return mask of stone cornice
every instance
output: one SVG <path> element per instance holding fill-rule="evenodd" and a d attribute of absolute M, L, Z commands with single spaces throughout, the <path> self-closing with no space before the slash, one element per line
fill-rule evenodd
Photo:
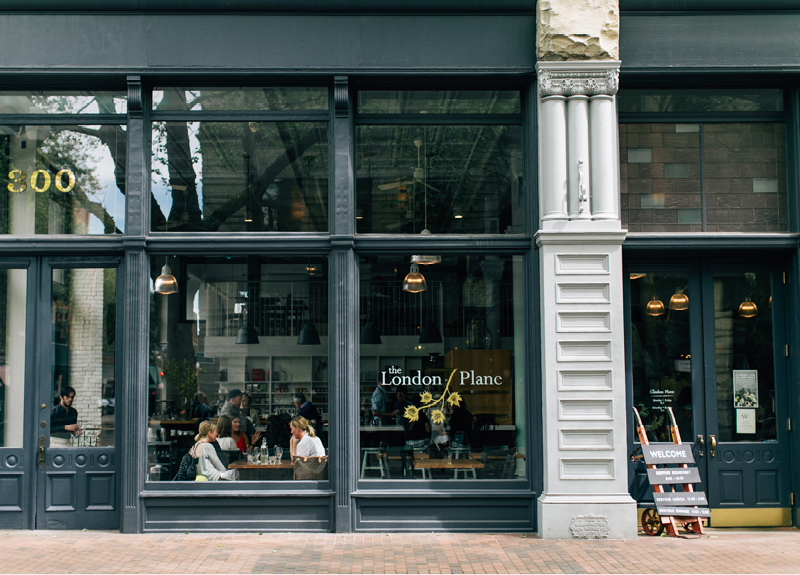
<path fill-rule="evenodd" d="M 538 81 L 540 96 L 560 95 L 564 96 L 581 95 L 591 96 L 596 95 L 615 95 L 619 86 L 619 61 L 599 61 L 597 62 L 540 62 L 537 66 Z"/>

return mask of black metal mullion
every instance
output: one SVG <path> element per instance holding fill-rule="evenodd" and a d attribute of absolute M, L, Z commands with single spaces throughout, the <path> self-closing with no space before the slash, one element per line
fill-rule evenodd
<path fill-rule="evenodd" d="M 100 114 L 96 115 L 82 114 L 58 114 L 44 115 L 8 114 L 6 115 L 0 115 L 0 124 L 5 125 L 17 125 L 21 124 L 28 125 L 111 125 L 118 124 L 125 125 L 127 122 L 127 114 L 114 115 Z"/>
<path fill-rule="evenodd" d="M 702 229 L 705 233 L 707 228 L 706 219 L 706 198 L 705 194 L 704 159 L 704 124 L 700 123 L 699 137 L 700 157 L 700 169 L 701 167 L 700 176 L 701 200 L 702 222 Z"/>
<path fill-rule="evenodd" d="M 786 122 L 788 113 L 782 112 L 665 112 L 658 113 L 626 112 L 619 112 L 619 123 L 726 123 L 730 122 L 751 123 Z"/>
<path fill-rule="evenodd" d="M 163 121 L 202 122 L 246 122 L 251 121 L 274 122 L 330 122 L 330 114 L 329 110 L 309 112 L 254 112 L 240 111 L 212 112 L 164 112 L 152 111 L 149 116 L 153 122 Z"/>

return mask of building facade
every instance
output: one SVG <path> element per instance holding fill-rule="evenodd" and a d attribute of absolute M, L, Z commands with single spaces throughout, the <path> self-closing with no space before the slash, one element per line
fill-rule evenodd
<path fill-rule="evenodd" d="M 0 382 L 0 522 L 9 528 L 118 528 L 124 531 L 536 531 L 545 538 L 636 536 L 638 509 L 652 500 L 643 463 L 630 460 L 637 443 L 634 408 L 652 442 L 670 442 L 668 406 L 695 457 L 715 526 L 797 525 L 797 442 L 790 422 L 798 417 L 798 135 L 797 28 L 800 6 L 792 2 L 759 3 L 595 1 L 360 2 L 120 2 L 113 10 L 89 0 L 24 7 L 0 3 L 0 158 L 5 187 L 0 202 Z M 213 419 L 223 439 L 248 436 L 241 457 L 262 452 L 266 466 L 221 451 L 219 464 L 236 471 L 234 480 L 200 481 L 175 476 L 204 419 Z M 325 468 L 297 480 L 288 458 L 290 419 L 304 412 L 327 453 Z"/>

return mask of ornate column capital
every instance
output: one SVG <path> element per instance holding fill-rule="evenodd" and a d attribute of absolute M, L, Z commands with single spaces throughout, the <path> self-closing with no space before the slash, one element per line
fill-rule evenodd
<path fill-rule="evenodd" d="M 596 62 L 541 62 L 537 64 L 537 71 L 540 97 L 556 95 L 570 96 L 577 95 L 607 95 L 612 96 L 616 94 L 619 84 L 619 61 L 598 61 Z"/>

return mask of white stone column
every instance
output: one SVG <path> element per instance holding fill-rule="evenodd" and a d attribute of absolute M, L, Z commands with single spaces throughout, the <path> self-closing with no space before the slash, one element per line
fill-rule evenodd
<path fill-rule="evenodd" d="M 606 94 L 592 96 L 589 101 L 590 133 L 590 150 L 592 161 L 591 181 L 592 191 L 591 200 L 592 218 L 596 220 L 618 220 L 617 198 L 618 194 L 618 166 L 617 139 L 616 134 L 618 127 L 614 96 Z"/>
<path fill-rule="evenodd" d="M 583 95 L 572 95 L 567 100 L 568 167 L 568 193 L 569 219 L 591 219 L 591 214 L 589 198 L 590 194 L 589 115 L 588 97 Z"/>
<path fill-rule="evenodd" d="M 542 220 L 567 220 L 567 152 L 566 99 L 559 95 L 549 95 L 541 99 L 540 118 L 540 136 L 541 176 Z"/>
<path fill-rule="evenodd" d="M 543 217 L 536 238 L 539 249 L 543 418 L 543 489 L 538 501 L 538 533 L 545 538 L 634 538 L 637 532 L 636 503 L 628 494 L 623 302 L 622 297 L 622 243 L 625 237 L 617 215 L 616 115 L 613 111 L 619 61 L 554 61 L 538 63 L 540 97 L 543 101 L 555 94 L 567 98 L 567 127 L 569 220 L 555 225 Z M 539 140 L 542 151 L 549 145 L 544 132 Z M 549 169 L 542 152 L 540 166 L 542 173 Z"/>

